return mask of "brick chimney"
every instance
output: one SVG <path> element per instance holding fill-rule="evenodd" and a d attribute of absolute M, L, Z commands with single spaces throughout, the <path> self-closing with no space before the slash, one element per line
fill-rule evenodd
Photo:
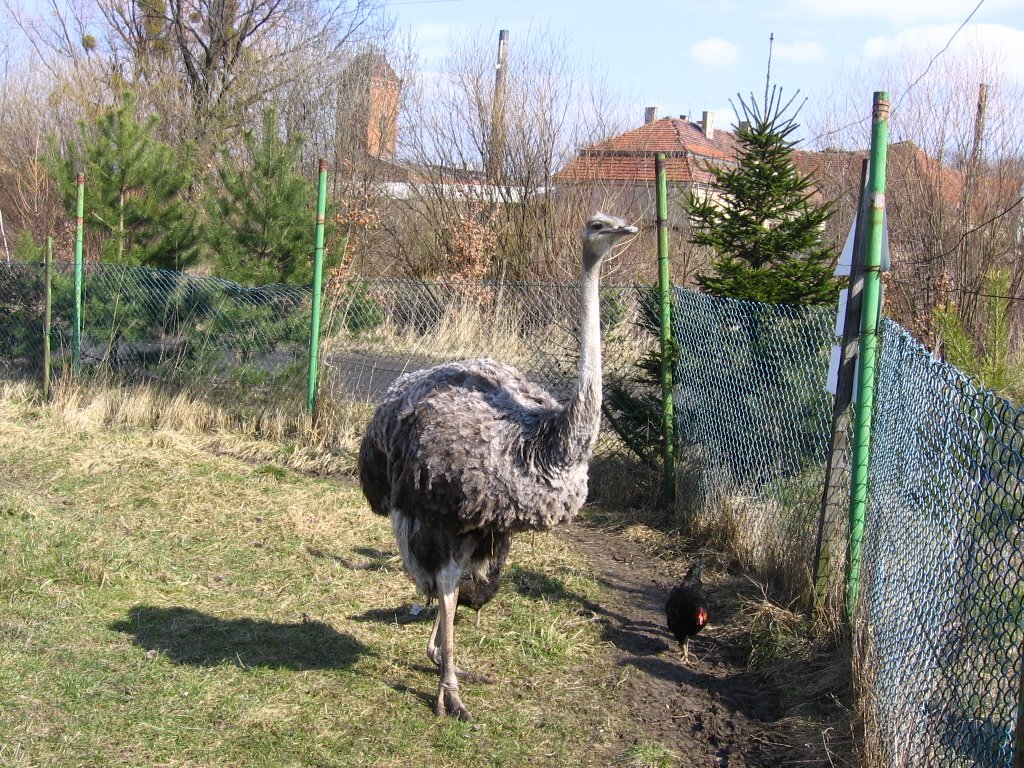
<path fill-rule="evenodd" d="M 703 111 L 703 117 L 701 123 L 704 135 L 708 139 L 713 139 L 714 133 L 714 112 Z"/>
<path fill-rule="evenodd" d="M 369 86 L 369 109 L 366 142 L 366 149 L 369 156 L 392 158 L 396 155 L 397 133 L 397 122 L 400 82 L 392 73 L 375 73 L 371 78 Z"/>
<path fill-rule="evenodd" d="M 657 119 L 657 107 L 650 106 L 645 108 L 644 115 L 644 125 L 649 124 L 655 122 Z"/>
<path fill-rule="evenodd" d="M 336 111 L 338 148 L 354 157 L 374 157 L 393 158 L 396 153 L 399 100 L 401 83 L 382 54 L 372 49 L 355 56 L 343 72 L 339 81 L 339 96 Z"/>

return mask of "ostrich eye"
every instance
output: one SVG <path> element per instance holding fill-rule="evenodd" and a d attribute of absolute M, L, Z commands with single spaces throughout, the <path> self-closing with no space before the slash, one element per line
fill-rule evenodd
<path fill-rule="evenodd" d="M 604 227 L 603 223 L 599 222 L 595 222 L 591 225 L 591 229 L 595 231 L 599 231 L 604 228 Z"/>

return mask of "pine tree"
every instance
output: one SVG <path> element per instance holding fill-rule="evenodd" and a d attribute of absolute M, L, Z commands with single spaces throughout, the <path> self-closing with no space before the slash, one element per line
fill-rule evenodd
<path fill-rule="evenodd" d="M 282 142 L 279 134 L 277 110 L 269 108 L 264 112 L 261 136 L 248 129 L 243 135 L 244 154 L 239 159 L 225 152 L 218 174 L 222 188 L 211 194 L 207 206 L 211 223 L 207 240 L 214 253 L 217 274 L 231 280 L 252 285 L 289 282 L 304 283 L 311 281 L 314 244 L 314 195 L 311 184 L 296 172 L 303 140 L 297 136 Z"/>
<path fill-rule="evenodd" d="M 183 196 L 194 178 L 190 157 L 179 158 L 174 149 L 152 136 L 159 119 L 155 114 L 141 123 L 135 115 L 135 97 L 126 91 L 119 104 L 106 110 L 94 124 L 80 123 L 81 144 L 69 143 L 62 149 L 51 137 L 48 168 L 60 187 L 69 215 L 75 216 L 78 172 L 83 171 L 86 178 L 85 227 L 102 235 L 101 259 L 108 262 L 181 270 L 195 261 L 199 253 L 199 239 L 195 211 Z"/>
<path fill-rule="evenodd" d="M 716 255 L 712 273 L 697 276 L 700 287 L 711 295 L 771 303 L 825 304 L 835 301 L 838 288 L 833 276 L 834 251 L 821 241 L 822 228 L 832 214 L 832 203 L 815 204 L 810 180 L 797 172 L 792 159 L 796 142 L 790 138 L 799 126 L 787 114 L 795 98 L 783 104 L 780 89 L 773 87 L 762 105 L 739 98 L 744 118 L 735 133 L 739 145 L 735 165 L 707 167 L 714 177 L 714 191 L 709 194 L 692 193 L 684 202 L 693 226 L 692 243 L 711 247 Z"/>

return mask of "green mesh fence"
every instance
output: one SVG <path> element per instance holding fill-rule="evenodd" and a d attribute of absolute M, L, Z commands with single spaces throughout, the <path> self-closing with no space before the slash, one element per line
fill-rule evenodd
<path fill-rule="evenodd" d="M 721 524 L 724 517 L 741 532 L 751 561 L 770 575 L 782 561 L 812 562 L 829 436 L 832 397 L 824 391 L 830 346 L 834 343 L 835 309 L 761 304 L 716 298 L 687 290 L 675 289 L 673 310 L 674 336 L 679 348 L 674 395 L 681 470 L 688 479 L 679 492 L 697 527 Z"/>
<path fill-rule="evenodd" d="M 309 339 L 311 291 L 302 287 L 272 286 L 251 289 L 223 280 L 168 271 L 101 264 L 87 264 L 84 272 L 82 310 L 81 361 L 84 374 L 100 371 L 129 379 L 149 380 L 196 390 L 212 397 L 237 398 L 243 392 L 246 408 L 257 409 L 302 396 Z M 0 269 L 0 333 L 6 343 L 2 361 L 9 374 L 30 377 L 41 375 L 43 336 L 43 268 L 37 265 L 9 264 Z M 72 364 L 73 266 L 63 261 L 54 265 L 52 284 L 52 324 L 50 337 L 55 371 Z"/>
<path fill-rule="evenodd" d="M 293 286 L 246 288 L 221 279 L 134 267 L 87 263 L 84 277 L 82 357 L 83 372 L 152 381 L 191 390 L 253 413 L 306 402 L 311 290 Z M 357 279 L 327 281 L 321 323 L 320 403 L 326 399 L 374 403 L 401 373 L 460 358 L 492 357 L 509 362 L 564 401 L 571 395 L 577 373 L 579 296 L 578 284 L 534 283 L 464 283 Z M 43 267 L 17 263 L 0 267 L 0 362 L 8 376 L 41 377 L 43 330 Z M 629 378 L 637 359 L 651 344 L 638 327 L 639 293 L 633 286 L 602 288 L 602 318 L 606 371 L 610 377 Z M 72 265 L 61 262 L 54 269 L 51 343 L 55 370 L 70 367 L 73 294 Z M 601 456 L 630 457 L 613 431 L 606 430 L 598 440 Z"/>
<path fill-rule="evenodd" d="M 958 370 L 934 358 L 895 323 L 886 322 L 881 349 L 872 464 L 863 556 L 862 616 L 865 637 L 863 666 L 869 680 L 877 749 L 890 765 L 1009 767 L 1012 762 L 1020 679 L 1024 586 L 1024 414 L 1010 403 L 978 388 Z"/>

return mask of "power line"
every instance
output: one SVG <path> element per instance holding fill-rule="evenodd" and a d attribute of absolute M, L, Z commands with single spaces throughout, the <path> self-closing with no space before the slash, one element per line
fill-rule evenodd
<path fill-rule="evenodd" d="M 926 76 L 931 67 L 940 56 L 946 52 L 956 37 L 964 28 L 984 3 L 986 0 L 980 0 L 971 12 L 955 31 L 946 43 L 944 47 L 933 56 L 921 74 L 904 92 L 900 99 L 901 99 Z"/>
<path fill-rule="evenodd" d="M 896 111 L 899 105 L 914 87 L 918 85 L 927 74 L 937 59 L 948 50 L 953 41 L 970 21 L 985 2 L 985 0 L 979 0 L 975 7 L 953 33 L 942 48 L 930 60 L 923 71 L 903 92 L 894 102 L 892 111 Z M 838 128 L 822 133 L 810 141 L 815 142 L 845 131 L 850 128 L 860 125 L 870 119 L 870 115 L 866 115 Z"/>
<path fill-rule="evenodd" d="M 391 6 L 406 5 L 415 5 L 434 4 L 441 3 L 462 2 L 462 0 L 400 0 L 392 2 L 390 1 L 384 4 Z"/>
<path fill-rule="evenodd" d="M 1009 301 L 1024 301 L 1024 296 L 1018 295 L 1005 295 L 988 293 L 980 290 L 967 288 L 956 286 L 952 286 L 946 289 L 950 293 L 954 293 L 979 298 L 985 298 Z M 911 280 L 897 278 L 890 278 L 888 283 L 897 285 L 913 285 Z"/>

